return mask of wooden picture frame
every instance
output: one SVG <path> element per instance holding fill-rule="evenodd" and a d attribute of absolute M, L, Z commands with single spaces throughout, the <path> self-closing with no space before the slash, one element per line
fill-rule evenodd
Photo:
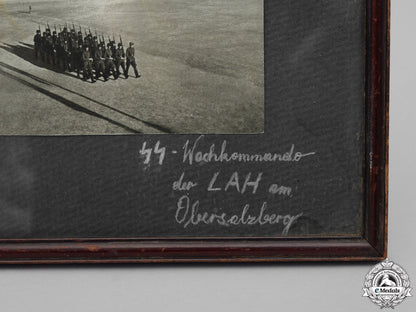
<path fill-rule="evenodd" d="M 10 264 L 89 263 L 103 263 L 222 262 L 268 262 L 291 261 L 379 261 L 387 256 L 387 216 L 388 158 L 389 58 L 390 0 L 367 0 L 366 4 L 365 84 L 365 159 L 363 184 L 364 194 L 364 223 L 361 237 L 283 237 L 275 238 L 253 237 L 196 238 L 188 237 L 176 238 L 172 237 L 120 238 L 70 239 L 55 238 L 51 239 L 0 239 L 0 264 Z"/>

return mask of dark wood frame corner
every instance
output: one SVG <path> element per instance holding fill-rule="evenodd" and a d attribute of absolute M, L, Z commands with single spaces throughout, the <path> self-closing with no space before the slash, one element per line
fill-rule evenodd
<path fill-rule="evenodd" d="M 361 237 L 283 238 L 221 238 L 209 239 L 194 238 L 102 239 L 65 239 L 43 240 L 0 240 L 0 263 L 7 264 L 32 263 L 97 263 L 150 262 L 263 262 L 286 261 L 376 261 L 384 259 L 387 254 L 387 217 L 388 161 L 389 50 L 390 0 L 366 0 L 366 88 L 365 99 L 366 115 L 365 138 L 366 142 L 365 161 L 365 174 L 363 186 L 365 190 L 364 211 L 364 230 Z"/>

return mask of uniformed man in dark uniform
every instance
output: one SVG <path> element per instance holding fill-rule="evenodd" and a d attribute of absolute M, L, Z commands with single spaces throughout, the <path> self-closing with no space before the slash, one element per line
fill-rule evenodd
<path fill-rule="evenodd" d="M 71 53 L 69 49 L 69 46 L 67 40 L 65 40 L 62 47 L 62 53 L 63 69 L 64 71 L 68 70 L 69 72 L 70 68 L 70 63 Z"/>
<path fill-rule="evenodd" d="M 125 65 L 125 59 L 126 55 L 125 55 L 123 47 L 121 43 L 119 43 L 116 52 L 115 57 L 116 65 L 117 75 L 120 76 L 120 66 L 122 67 L 123 73 L 126 79 L 128 78 Z"/>
<path fill-rule="evenodd" d="M 57 32 L 55 31 L 53 31 L 52 39 L 52 43 L 51 52 L 52 62 L 54 66 L 57 64 L 57 51 L 58 41 Z"/>
<path fill-rule="evenodd" d="M 138 78 L 141 77 L 137 68 L 137 66 L 135 58 L 135 54 L 134 43 L 132 42 L 129 43 L 129 48 L 127 48 L 126 53 L 127 63 L 126 70 L 127 76 L 128 78 L 128 74 L 130 66 L 130 64 L 133 68 L 137 79 Z"/>
<path fill-rule="evenodd" d="M 66 53 L 64 48 L 65 40 L 61 32 L 58 36 L 58 41 L 57 50 L 58 66 L 62 67 L 60 68 L 64 70 L 65 70 L 65 55 Z"/>
<path fill-rule="evenodd" d="M 94 57 L 94 62 L 96 74 L 96 78 L 98 81 L 98 79 L 101 75 L 102 74 L 106 82 L 108 79 L 105 67 L 105 53 L 104 46 L 100 44 L 99 44 L 95 52 Z"/>
<path fill-rule="evenodd" d="M 36 35 L 34 37 L 34 50 L 36 59 L 38 59 L 38 57 L 41 52 L 42 39 L 41 32 L 40 30 L 36 30 Z"/>
<path fill-rule="evenodd" d="M 116 42 L 113 40 L 110 41 L 111 47 L 111 49 L 113 57 L 115 57 L 117 48 Z"/>
<path fill-rule="evenodd" d="M 78 74 L 78 65 L 79 61 L 78 52 L 78 45 L 79 47 L 78 37 L 75 31 L 75 29 L 72 29 L 71 34 L 71 38 L 70 42 L 71 42 L 70 46 L 71 56 L 70 63 L 71 61 L 71 71 L 77 71 L 77 76 Z"/>
<path fill-rule="evenodd" d="M 41 40 L 41 51 L 42 61 L 45 62 L 46 62 L 47 52 L 47 36 L 46 32 L 43 32 Z"/>
<path fill-rule="evenodd" d="M 80 73 L 83 69 L 84 65 L 83 58 L 83 47 L 82 45 L 78 45 L 78 47 L 74 53 L 73 53 L 75 57 L 74 58 L 74 69 L 75 69 L 77 73 L 77 77 L 80 78 Z M 86 75 L 84 71 L 83 76 L 85 76 Z"/>
<path fill-rule="evenodd" d="M 75 50 L 78 44 L 78 41 L 76 37 L 75 31 L 73 28 L 69 34 L 68 39 L 68 45 L 69 49 L 71 52 Z"/>
<path fill-rule="evenodd" d="M 47 41 L 46 39 L 47 45 L 47 63 L 49 64 L 53 64 L 53 60 L 54 54 L 53 49 L 54 51 L 53 44 L 53 40 L 51 35 L 50 32 L 47 32 Z"/>
<path fill-rule="evenodd" d="M 84 51 L 83 52 L 82 56 L 83 64 L 83 80 L 88 80 L 88 78 L 91 78 L 91 80 L 94 84 L 95 80 L 93 75 L 93 71 L 92 64 L 93 60 L 91 57 L 90 51 L 89 50 L 89 46 L 86 46 Z"/>
<path fill-rule="evenodd" d="M 109 43 L 107 44 L 107 48 L 105 51 L 105 62 L 106 76 L 109 77 L 111 72 L 115 80 L 118 79 L 117 73 L 115 69 L 114 61 L 113 60 L 113 56 L 111 48 L 111 43 Z"/>

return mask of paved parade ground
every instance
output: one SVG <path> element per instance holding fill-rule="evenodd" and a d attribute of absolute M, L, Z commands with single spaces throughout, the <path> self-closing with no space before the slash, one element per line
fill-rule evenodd
<path fill-rule="evenodd" d="M 264 131 L 263 0 L 143 0 L 46 0 L 36 1 L 0 0 L 0 135 L 62 135 L 97 134 L 170 133 L 258 133 Z M 131 68 L 129 80 L 122 75 L 117 81 L 112 78 L 106 82 L 101 78 L 95 84 L 77 78 L 76 73 L 69 73 L 36 59 L 33 50 L 33 37 L 40 24 L 43 33 L 47 23 L 52 27 L 75 23 L 78 32 L 78 25 L 105 34 L 106 38 L 114 33 L 117 44 L 121 33 L 125 49 L 132 40 L 135 44 L 136 58 L 142 77 L 136 79 Z M 33 10 L 29 15 L 29 4 Z"/>

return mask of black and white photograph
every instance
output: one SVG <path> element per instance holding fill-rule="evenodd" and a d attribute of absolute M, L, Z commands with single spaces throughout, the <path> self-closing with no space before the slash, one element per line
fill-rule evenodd
<path fill-rule="evenodd" d="M 34 1 L 0 0 L 0 94 L 0 135 L 82 135 L 190 133 L 229 134 L 262 133 L 264 129 L 264 69 L 263 0 L 104 0 L 40 0 Z"/>

